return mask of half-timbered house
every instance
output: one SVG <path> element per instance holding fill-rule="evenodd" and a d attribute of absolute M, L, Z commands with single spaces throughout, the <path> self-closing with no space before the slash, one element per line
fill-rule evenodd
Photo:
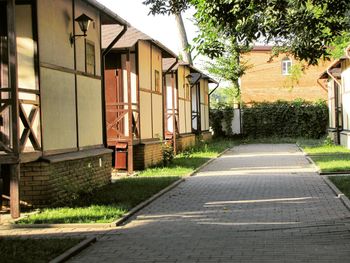
<path fill-rule="evenodd" d="M 209 83 L 219 84 L 217 82 L 188 63 L 181 61 L 177 62 L 172 59 L 165 59 L 163 65 L 165 88 L 165 105 L 164 122 L 166 137 L 174 141 L 173 145 L 176 145 L 177 150 L 183 150 L 194 145 L 196 139 L 196 135 L 201 135 L 205 141 L 211 138 L 211 134 L 209 131 Z"/>
<path fill-rule="evenodd" d="M 133 27 L 128 27 L 127 31 L 115 45 L 106 58 L 105 81 L 106 111 L 106 125 L 108 146 L 115 151 L 115 166 L 117 169 L 126 170 L 130 173 L 135 169 L 142 169 L 162 162 L 162 143 L 164 138 L 163 115 L 163 105 L 164 103 L 162 73 L 163 71 L 162 62 L 164 58 L 176 58 L 175 54 L 159 42 Z M 109 43 L 111 38 L 121 31 L 121 27 L 115 25 L 103 26 L 103 41 Z"/>
<path fill-rule="evenodd" d="M 340 144 L 350 149 L 350 53 L 348 48 L 344 56 L 341 58 L 333 62 L 325 72 L 319 77 L 319 84 L 323 87 L 328 89 L 329 124 L 328 132 L 330 136 L 336 144 Z"/>
<path fill-rule="evenodd" d="M 103 59 L 110 48 L 107 46 L 102 54 L 101 49 L 101 25 L 112 24 L 120 24 L 125 30 L 110 38 L 113 45 L 126 30 L 126 22 L 94 0 L 0 0 L 0 117 L 0 150 L 1 176 L 3 183 L 2 195 L 10 199 L 12 217 L 19 217 L 19 204 L 42 206 L 60 202 L 83 189 L 100 186 L 109 182 L 112 153 L 104 146 L 104 118 Z"/>

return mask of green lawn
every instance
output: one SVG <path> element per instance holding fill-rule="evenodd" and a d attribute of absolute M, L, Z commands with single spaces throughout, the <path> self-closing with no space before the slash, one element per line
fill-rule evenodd
<path fill-rule="evenodd" d="M 12 263 L 17 262 L 30 263 L 34 262 L 39 263 L 44 263 L 48 262 L 61 254 L 72 247 L 79 243 L 83 239 L 66 239 L 68 238 L 60 239 L 18 239 L 2 238 L 0 241 L 0 261 L 3 263 Z"/>
<path fill-rule="evenodd" d="M 332 176 L 328 178 L 336 185 L 339 190 L 349 198 L 350 198 L 350 176 Z"/>
<path fill-rule="evenodd" d="M 341 155 L 343 154 L 334 153 L 334 154 L 322 156 L 310 156 L 321 170 L 321 172 L 333 172 L 350 171 L 350 155 Z"/>
<path fill-rule="evenodd" d="M 147 169 L 141 172 L 135 177 L 129 177 L 118 180 L 114 183 L 106 186 L 88 195 L 83 196 L 75 201 L 71 207 L 62 207 L 45 209 L 40 211 L 40 213 L 32 215 L 19 221 L 18 224 L 49 223 L 104 223 L 111 222 L 121 217 L 132 208 L 155 194 L 175 181 L 193 171 L 211 158 L 215 157 L 224 150 L 232 146 L 236 143 L 231 140 L 214 140 L 209 143 L 202 143 L 194 148 L 176 156 L 171 164 L 166 167 L 156 167 Z"/>
<path fill-rule="evenodd" d="M 150 197 L 175 181 L 180 177 L 133 177 L 121 179 L 114 183 L 101 188 L 91 194 L 83 196 L 79 199 L 75 201 L 73 207 L 63 207 L 43 209 L 40 213 L 32 215 L 19 221 L 18 224 L 69 223 L 104 223 L 111 222 L 121 217 L 129 210 L 138 204 Z"/>
<path fill-rule="evenodd" d="M 308 154 L 321 170 L 321 172 L 333 172 L 350 171 L 350 150 L 342 146 L 338 145 L 334 145 L 329 143 L 325 143 L 325 140 L 313 140 L 309 141 L 306 140 L 299 142 L 299 144 L 307 154 Z"/>

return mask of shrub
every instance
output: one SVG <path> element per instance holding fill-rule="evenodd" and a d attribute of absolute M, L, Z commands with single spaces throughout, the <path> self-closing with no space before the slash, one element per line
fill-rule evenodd
<path fill-rule="evenodd" d="M 214 132 L 214 136 L 217 137 L 231 136 L 233 134 L 232 127 L 232 120 L 234 116 L 234 111 L 233 107 L 229 106 L 223 106 L 218 108 L 210 110 L 210 125 Z"/>
<path fill-rule="evenodd" d="M 243 133 L 247 136 L 256 138 L 276 136 L 277 137 L 293 137 L 322 138 L 326 133 L 328 122 L 328 108 L 325 101 L 312 102 L 307 102 L 299 99 L 291 102 L 281 101 L 270 103 L 266 102 L 260 103 L 255 103 L 250 107 L 244 107 L 242 116 L 243 124 Z"/>

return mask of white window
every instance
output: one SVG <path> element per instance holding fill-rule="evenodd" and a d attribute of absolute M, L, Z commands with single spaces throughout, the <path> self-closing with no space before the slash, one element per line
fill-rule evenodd
<path fill-rule="evenodd" d="M 282 60 L 282 75 L 290 75 L 291 73 L 292 62 L 290 58 L 286 57 Z"/>

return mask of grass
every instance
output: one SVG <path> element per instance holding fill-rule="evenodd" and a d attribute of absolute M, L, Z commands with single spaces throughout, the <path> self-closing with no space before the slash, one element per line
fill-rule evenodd
<path fill-rule="evenodd" d="M 336 186 L 341 192 L 349 198 L 350 198 L 350 176 L 331 176 L 333 177 L 329 177 L 329 178 Z"/>
<path fill-rule="evenodd" d="M 139 177 L 156 176 L 184 176 L 190 173 L 210 159 L 215 157 L 227 148 L 232 147 L 238 143 L 232 140 L 221 140 L 215 140 L 210 143 L 206 144 L 202 144 L 192 149 L 179 154 L 175 157 L 172 163 L 165 167 L 156 167 L 147 169 L 139 173 Z"/>
<path fill-rule="evenodd" d="M 131 177 L 129 178 L 121 179 L 114 183 L 105 186 L 90 194 L 81 196 L 81 198 L 75 200 L 71 207 L 63 207 L 43 209 L 40 213 L 31 215 L 28 217 L 18 221 L 18 224 L 37 224 L 68 223 L 107 223 L 119 218 L 124 215 L 127 211 L 156 193 L 178 179 L 180 177 Z"/>
<path fill-rule="evenodd" d="M 215 157 L 224 150 L 232 146 L 236 143 L 231 140 L 215 140 L 207 144 L 202 144 L 176 156 L 171 164 L 165 167 L 156 167 L 147 169 L 139 173 L 138 177 L 130 177 L 118 180 L 114 183 L 101 188 L 92 193 L 84 195 L 77 199 L 68 207 L 49 208 L 42 210 L 38 214 L 34 214 L 17 222 L 19 224 L 38 224 L 69 223 L 106 223 L 111 222 L 121 217 L 128 211 L 143 201 L 147 199 L 177 180 L 193 171 L 211 158 Z"/>
<path fill-rule="evenodd" d="M 310 156 L 321 170 L 321 172 L 333 172 L 350 171 L 350 155 L 340 155 L 342 154 L 334 153 L 336 154 L 332 154 L 323 156 Z"/>
<path fill-rule="evenodd" d="M 48 262 L 61 254 L 72 247 L 79 243 L 83 239 L 74 239 L 70 238 L 60 239 L 16 239 L 4 238 L 0 240 L 0 258 L 2 263 L 7 263 L 20 262 L 27 263 L 34 262 L 41 263 Z"/>
<path fill-rule="evenodd" d="M 342 146 L 330 144 L 327 140 L 320 140 L 313 140 L 309 141 L 305 140 L 299 143 L 299 144 L 303 149 L 317 165 L 320 168 L 321 172 L 333 172 L 350 171 L 350 150 Z"/>

